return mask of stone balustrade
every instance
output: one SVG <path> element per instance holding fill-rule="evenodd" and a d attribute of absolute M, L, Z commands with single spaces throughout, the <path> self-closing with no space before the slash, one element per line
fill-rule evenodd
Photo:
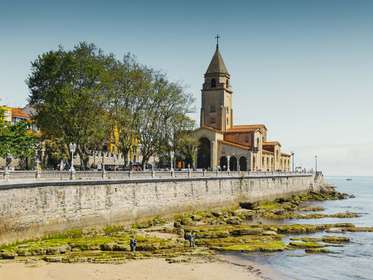
<path fill-rule="evenodd" d="M 99 180 L 108 179 L 113 180 L 134 179 L 132 180 L 141 179 L 149 179 L 172 178 L 176 179 L 181 178 L 221 177 L 268 177 L 279 176 L 283 177 L 296 176 L 303 176 L 307 175 L 312 176 L 312 173 L 273 172 L 259 172 L 237 171 L 202 171 L 200 170 L 196 171 L 192 170 L 178 171 L 106 171 L 77 171 L 73 172 L 67 171 L 61 171 L 48 170 L 44 171 L 0 171 L 0 184 L 15 181 L 39 181 L 80 180 Z"/>

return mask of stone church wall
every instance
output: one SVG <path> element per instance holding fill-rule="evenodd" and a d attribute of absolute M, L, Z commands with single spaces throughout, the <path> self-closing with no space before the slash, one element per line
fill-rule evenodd
<path fill-rule="evenodd" d="M 45 182 L 38 182 L 7 185 L 3 184 L 0 187 L 0 243 L 37 236 L 43 233 L 64 230 L 81 227 L 106 225 L 111 223 L 126 222 L 151 216 L 168 214 L 196 209 L 201 209 L 232 204 L 245 200 L 255 201 L 285 196 L 295 193 L 304 192 L 318 187 L 312 175 L 295 175 L 291 176 L 233 177 L 180 178 L 125 180 L 97 181 L 63 181 L 51 183 Z"/>

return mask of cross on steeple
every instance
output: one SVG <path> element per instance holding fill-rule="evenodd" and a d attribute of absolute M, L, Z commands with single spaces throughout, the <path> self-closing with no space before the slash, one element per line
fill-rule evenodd
<path fill-rule="evenodd" d="M 220 37 L 218 33 L 215 37 L 217 42 L 216 45 L 217 50 L 219 47 L 219 41 Z"/>

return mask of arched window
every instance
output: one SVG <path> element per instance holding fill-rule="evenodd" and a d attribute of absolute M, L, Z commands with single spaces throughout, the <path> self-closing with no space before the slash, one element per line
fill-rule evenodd
<path fill-rule="evenodd" d="M 216 86 L 216 81 L 217 80 L 213 79 L 211 81 L 211 88 L 215 88 Z"/>
<path fill-rule="evenodd" d="M 229 80 L 227 78 L 226 83 L 226 88 L 230 87 L 229 86 Z"/>

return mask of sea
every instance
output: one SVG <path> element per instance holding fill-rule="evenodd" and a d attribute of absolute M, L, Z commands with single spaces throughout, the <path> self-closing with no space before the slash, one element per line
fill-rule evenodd
<path fill-rule="evenodd" d="M 339 235 L 350 236 L 351 242 L 342 247 L 333 247 L 329 248 L 335 253 L 329 254 L 304 254 L 303 250 L 295 251 L 287 251 L 279 253 L 249 255 L 241 256 L 262 266 L 270 268 L 272 276 L 269 278 L 276 280 L 373 280 L 373 233 L 348 233 Z M 310 220 L 290 220 L 285 223 L 307 223 L 312 224 L 327 223 L 350 222 L 359 226 L 373 226 L 373 177 L 349 177 L 353 180 L 348 181 L 345 177 L 326 177 L 328 183 L 335 185 L 338 191 L 352 194 L 356 197 L 346 200 L 315 202 L 314 205 L 319 205 L 325 208 L 325 213 L 334 213 L 347 211 L 361 213 L 361 217 L 349 219 L 338 219 L 330 218 Z M 316 237 L 323 234 L 306 235 Z M 334 233 L 328 235 L 338 235 Z"/>

